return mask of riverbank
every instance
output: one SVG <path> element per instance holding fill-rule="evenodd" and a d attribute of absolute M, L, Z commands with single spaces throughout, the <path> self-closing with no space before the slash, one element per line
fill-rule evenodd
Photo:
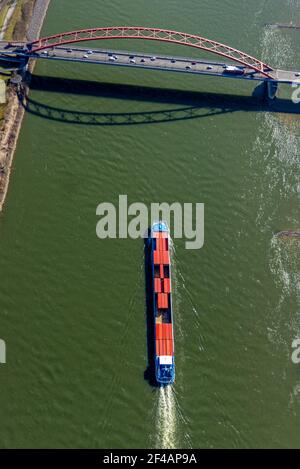
<path fill-rule="evenodd" d="M 7 93 L 7 105 L 5 111 L 2 127 L 0 131 L 0 212 L 2 211 L 8 190 L 10 175 L 12 167 L 13 158 L 17 143 L 24 115 L 24 107 L 19 101 L 16 90 L 13 86 L 8 86 Z M 39 37 L 42 26 L 51 0 L 36 0 L 33 13 L 26 26 L 26 36 L 29 41 L 31 41 Z M 28 67 L 32 73 L 35 64 L 32 60 Z"/>
<path fill-rule="evenodd" d="M 14 0 L 11 4 L 5 5 L 3 7 L 5 11 L 5 18 L 2 26 L 0 32 L 0 40 L 5 40 L 5 36 L 7 29 L 15 10 L 17 4 L 17 0 Z"/>

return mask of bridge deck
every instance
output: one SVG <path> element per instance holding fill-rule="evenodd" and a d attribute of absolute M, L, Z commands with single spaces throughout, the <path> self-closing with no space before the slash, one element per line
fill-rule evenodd
<path fill-rule="evenodd" d="M 10 47 L 6 42 L 0 42 L 0 57 L 13 56 L 17 53 L 18 57 L 24 56 L 38 59 L 53 60 L 59 60 L 117 66 L 125 66 L 135 68 L 181 72 L 192 74 L 206 75 L 224 77 L 263 81 L 270 81 L 269 78 L 242 65 L 238 67 L 243 70 L 243 74 L 228 73 L 224 67 L 233 64 L 225 61 L 220 61 L 204 60 L 193 58 L 162 55 L 153 55 L 134 52 L 107 50 L 93 48 L 89 49 L 77 47 L 68 47 L 58 46 L 48 51 L 39 51 L 33 54 L 26 54 L 21 52 L 24 43 L 15 43 Z M 300 81 L 300 72 L 294 71 L 275 69 L 271 73 L 273 80 L 282 83 L 286 83 L 290 84 L 296 81 Z"/>

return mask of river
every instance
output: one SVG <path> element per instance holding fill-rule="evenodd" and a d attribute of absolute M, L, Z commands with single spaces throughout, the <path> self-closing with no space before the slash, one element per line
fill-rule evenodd
<path fill-rule="evenodd" d="M 7 364 L 0 364 L 0 447 L 183 447 L 300 447 L 300 366 L 291 361 L 292 341 L 300 335 L 300 265 L 299 240 L 278 240 L 273 233 L 299 227 L 300 155 L 300 115 L 270 111 L 251 98 L 255 85 L 242 81 L 82 64 L 42 61 L 35 67 L 30 109 L 25 116 L 15 156 L 8 195 L 0 221 L 0 336 L 7 346 Z M 299 31 L 265 28 L 265 23 L 300 21 L 299 0 L 258 0 L 237 2 L 233 0 L 164 0 L 120 1 L 76 0 L 51 0 L 42 35 L 94 26 L 125 25 L 155 26 L 198 34 L 236 47 L 279 67 L 300 68 Z M 128 194 L 128 202 L 203 202 L 205 206 L 205 242 L 202 250 L 185 250 L 184 240 L 175 239 L 173 252 L 176 361 L 176 383 L 170 389 L 153 388 L 143 376 L 147 365 L 144 247 L 142 240 L 119 239 L 101 240 L 96 237 L 96 206 L 103 201 L 117 203 L 119 194 Z M 198 55 L 198 51 L 155 42 L 105 42 L 105 48 Z M 144 114 L 169 110 L 163 122 L 142 122 Z M 282 86 L 279 97 L 290 100 L 292 89 Z M 131 113 L 141 113 L 132 125 Z"/>

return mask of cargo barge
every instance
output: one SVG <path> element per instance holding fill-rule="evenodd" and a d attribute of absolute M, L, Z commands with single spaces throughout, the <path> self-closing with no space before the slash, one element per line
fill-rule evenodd
<path fill-rule="evenodd" d="M 151 248 L 151 257 L 152 277 L 153 299 L 154 325 L 154 340 L 155 344 L 154 349 L 155 373 L 156 381 L 162 385 L 172 384 L 175 379 L 174 340 L 172 303 L 171 278 L 170 247 L 170 241 L 169 228 L 165 222 L 155 222 L 152 227 L 150 236 Z"/>

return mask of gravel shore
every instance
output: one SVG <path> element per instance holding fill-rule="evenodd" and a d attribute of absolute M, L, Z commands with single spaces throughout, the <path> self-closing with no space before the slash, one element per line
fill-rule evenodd
<path fill-rule="evenodd" d="M 28 41 L 32 41 L 38 38 L 46 15 L 49 4 L 50 4 L 50 0 L 36 0 L 33 14 L 29 25 L 27 31 L 27 37 Z"/>

